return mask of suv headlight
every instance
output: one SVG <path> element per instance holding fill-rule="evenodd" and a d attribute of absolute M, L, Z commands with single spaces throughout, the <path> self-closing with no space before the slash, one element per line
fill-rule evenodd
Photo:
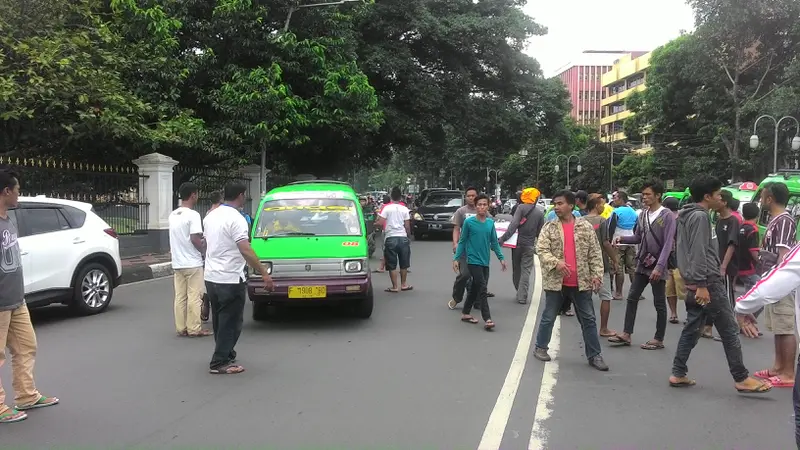
<path fill-rule="evenodd" d="M 349 261 L 345 261 L 344 266 L 345 272 L 350 273 L 354 273 L 361 272 L 363 268 L 363 264 L 362 261 L 358 260 L 351 260 Z"/>
<path fill-rule="evenodd" d="M 422 221 L 423 219 L 423 218 L 419 213 L 415 213 L 413 217 L 415 221 Z"/>
<path fill-rule="evenodd" d="M 249 266 L 247 267 L 248 275 L 251 277 L 255 278 L 259 278 L 262 276 L 261 275 L 258 269 Z M 267 274 L 271 275 L 272 273 L 272 263 L 267 261 L 262 261 L 261 264 L 266 268 L 267 272 Z"/>

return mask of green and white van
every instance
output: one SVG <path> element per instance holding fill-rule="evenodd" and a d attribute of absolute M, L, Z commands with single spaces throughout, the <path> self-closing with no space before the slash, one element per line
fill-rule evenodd
<path fill-rule="evenodd" d="M 274 280 L 274 291 L 268 292 L 263 287 L 260 275 L 249 268 L 248 293 L 253 305 L 253 320 L 268 320 L 278 306 L 318 304 L 340 304 L 351 309 L 355 316 L 368 319 L 373 311 L 373 291 L 368 253 L 367 230 L 357 193 L 347 184 L 333 181 L 314 180 L 294 183 L 271 190 L 262 200 L 255 216 L 251 233 L 253 249 Z"/>

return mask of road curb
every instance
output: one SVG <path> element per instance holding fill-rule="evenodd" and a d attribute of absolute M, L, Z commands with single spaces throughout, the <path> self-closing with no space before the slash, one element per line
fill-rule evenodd
<path fill-rule="evenodd" d="M 122 275 L 121 284 L 126 284 L 160 278 L 171 276 L 173 275 L 172 262 L 164 262 L 155 264 L 138 266 L 124 269 Z"/>

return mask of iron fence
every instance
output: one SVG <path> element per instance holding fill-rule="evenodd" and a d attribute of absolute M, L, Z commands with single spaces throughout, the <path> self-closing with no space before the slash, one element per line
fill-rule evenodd
<path fill-rule="evenodd" d="M 146 231 L 148 223 L 148 209 L 149 203 L 140 190 L 141 182 L 147 177 L 139 174 L 137 168 L 132 165 L 95 164 L 60 160 L 49 158 L 21 158 L 0 156 L 0 166 L 6 166 L 19 175 L 21 195 L 26 196 L 35 196 L 42 195 L 51 198 L 79 201 L 91 204 L 95 212 L 120 234 L 130 234 Z"/>
<path fill-rule="evenodd" d="M 179 200 L 179 190 L 182 183 L 189 182 L 195 184 L 198 188 L 198 202 L 195 208 L 203 218 L 212 205 L 212 199 L 215 192 L 221 192 L 224 188 L 226 184 L 237 182 L 244 184 L 248 189 L 246 192 L 245 212 L 252 215 L 251 204 L 250 180 L 244 176 L 236 169 L 197 167 L 189 167 L 179 165 L 174 168 L 173 175 L 173 183 L 174 197 L 173 207 L 177 207 Z"/>

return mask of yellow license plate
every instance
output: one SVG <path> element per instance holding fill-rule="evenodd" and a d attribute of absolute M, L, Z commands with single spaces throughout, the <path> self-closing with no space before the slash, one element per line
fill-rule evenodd
<path fill-rule="evenodd" d="M 327 286 L 290 286 L 288 289 L 288 298 L 325 298 L 327 295 Z"/>

